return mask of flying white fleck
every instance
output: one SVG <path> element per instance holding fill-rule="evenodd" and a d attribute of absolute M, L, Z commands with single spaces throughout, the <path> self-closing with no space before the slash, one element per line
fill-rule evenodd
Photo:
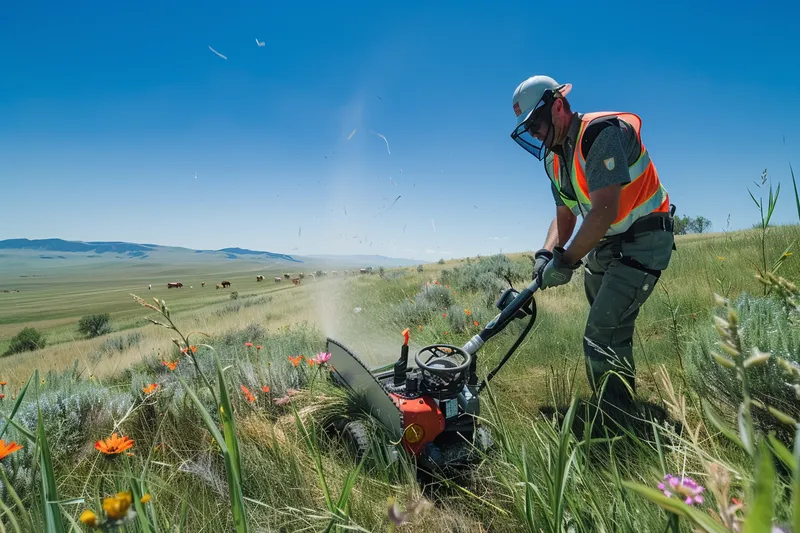
<path fill-rule="evenodd" d="M 227 60 L 227 57 L 214 49 L 210 46 L 208 46 L 209 50 L 210 50 L 218 56 L 222 58 L 223 59 Z"/>
<path fill-rule="evenodd" d="M 392 177 L 389 177 L 389 179 L 396 188 L 397 185 L 395 181 L 394 181 Z"/>
<path fill-rule="evenodd" d="M 358 129 L 355 129 L 348 135 L 347 140 L 349 141 L 355 134 L 357 130 Z"/>
<path fill-rule="evenodd" d="M 194 179 L 197 180 L 198 176 L 197 177 L 197 172 L 195 172 L 194 175 Z"/>
<path fill-rule="evenodd" d="M 265 42 L 260 42 L 257 38 L 255 39 L 257 46 L 262 47 L 266 46 L 265 45 Z"/>
<path fill-rule="evenodd" d="M 433 219 L 431 219 L 432 225 L 434 232 L 436 232 L 436 230 L 435 223 Z"/>
<path fill-rule="evenodd" d="M 388 154 L 391 155 L 388 140 L 385 136 L 381 134 L 376 132 L 371 132 L 373 133 L 377 136 L 383 139 L 386 145 Z"/>

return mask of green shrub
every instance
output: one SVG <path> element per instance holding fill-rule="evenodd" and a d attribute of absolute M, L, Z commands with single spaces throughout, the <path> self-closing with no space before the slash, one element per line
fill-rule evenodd
<path fill-rule="evenodd" d="M 451 270 L 443 270 L 441 274 L 442 282 L 463 291 L 490 293 L 496 289 L 503 287 L 506 279 L 513 283 L 517 283 L 530 280 L 531 268 L 530 263 L 527 259 L 511 260 L 505 255 L 498 254 L 493 256 L 479 258 L 477 262 L 464 264 Z"/>
<path fill-rule="evenodd" d="M 791 321 L 789 312 L 781 301 L 771 297 L 760 297 L 743 294 L 732 304 L 738 314 L 740 321 L 739 329 L 743 344 L 742 352 L 749 355 L 753 348 L 779 356 L 796 364 L 800 363 L 800 327 Z M 713 328 L 709 327 L 697 333 L 687 346 L 686 369 L 688 379 L 699 395 L 727 408 L 730 413 L 735 413 L 742 400 L 741 386 L 736 377 L 735 369 L 728 369 L 716 363 L 711 354 L 713 350 L 721 351 L 717 345 L 718 337 Z M 751 396 L 767 405 L 778 409 L 796 418 L 800 417 L 800 406 L 793 388 L 787 384 L 785 372 L 771 359 L 766 364 L 748 369 L 748 378 Z M 755 422 L 763 429 L 779 428 L 773 416 L 764 410 L 754 409 Z"/>
<path fill-rule="evenodd" d="M 110 313 L 103 313 L 101 314 L 88 315 L 80 318 L 78 325 L 78 332 L 90 338 L 97 337 L 111 332 L 112 330 L 110 323 Z"/>
<path fill-rule="evenodd" d="M 417 266 L 417 272 L 423 272 L 423 265 L 421 264 Z"/>
<path fill-rule="evenodd" d="M 416 302 L 419 304 L 428 304 L 438 309 L 445 309 L 452 305 L 454 301 L 452 292 L 443 285 L 426 285 L 421 292 L 416 295 Z"/>
<path fill-rule="evenodd" d="M 442 258 L 440 258 L 440 260 L 438 262 L 439 265 L 443 265 L 445 264 L 445 260 Z"/>
<path fill-rule="evenodd" d="M 233 291 L 232 293 L 231 291 L 230 298 L 232 300 L 237 300 L 239 297 L 238 291 Z"/>
<path fill-rule="evenodd" d="M 26 327 L 11 339 L 10 346 L 4 355 L 9 355 L 29 351 L 33 351 L 42 348 L 46 345 L 46 340 L 41 332 L 31 327 Z"/>

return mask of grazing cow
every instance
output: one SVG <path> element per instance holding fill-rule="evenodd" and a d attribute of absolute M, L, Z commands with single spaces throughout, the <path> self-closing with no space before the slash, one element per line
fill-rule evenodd
<path fill-rule="evenodd" d="M 201 288 L 202 287 L 204 288 L 206 284 L 206 282 L 202 282 L 201 284 Z"/>
<path fill-rule="evenodd" d="M 148 285 L 148 290 L 151 290 L 152 289 L 152 285 Z"/>
<path fill-rule="evenodd" d="M 284 273 L 283 275 L 285 279 L 290 279 L 291 275 L 287 273 Z"/>
<path fill-rule="evenodd" d="M 275 283 L 280 283 L 282 280 L 283 279 L 279 276 L 276 276 L 274 279 Z"/>
<path fill-rule="evenodd" d="M 221 284 L 217 283 L 219 284 L 216 284 L 216 289 L 220 289 L 222 288 Z"/>
<path fill-rule="evenodd" d="M 223 288 L 229 288 L 231 285 L 232 284 L 228 281 L 222 281 L 221 284 Z"/>
<path fill-rule="evenodd" d="M 300 279 L 298 278 L 294 278 L 291 280 L 295 286 L 299 286 L 301 283 Z"/>
<path fill-rule="evenodd" d="M 258 282 L 260 282 L 264 280 L 264 276 L 262 275 L 257 275 L 256 280 Z"/>
<path fill-rule="evenodd" d="M 338 271 L 333 271 L 331 273 L 333 276 L 337 276 L 338 275 Z"/>
<path fill-rule="evenodd" d="M 361 268 L 360 270 L 360 274 L 366 274 L 367 272 L 368 271 L 364 268 Z"/>
<path fill-rule="evenodd" d="M 167 287 L 168 289 L 175 288 L 182 288 L 183 286 L 184 285 L 180 282 L 169 282 L 167 283 Z"/>
<path fill-rule="evenodd" d="M 305 275 L 304 273 L 299 273 L 298 276 L 300 280 L 304 279 Z"/>

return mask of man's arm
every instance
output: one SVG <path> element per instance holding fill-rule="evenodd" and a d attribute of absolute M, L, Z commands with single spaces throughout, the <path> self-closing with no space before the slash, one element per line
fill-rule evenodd
<path fill-rule="evenodd" d="M 556 217 L 551 222 L 543 248 L 552 251 L 554 247 L 558 246 L 562 247 L 566 245 L 573 233 L 577 218 L 570 209 L 563 205 L 558 205 Z"/>
<path fill-rule="evenodd" d="M 621 188 L 621 184 L 613 184 L 590 193 L 592 208 L 586 216 L 575 238 L 571 244 L 565 251 L 563 255 L 563 261 L 567 264 L 575 264 L 585 256 L 602 239 L 617 216 Z"/>

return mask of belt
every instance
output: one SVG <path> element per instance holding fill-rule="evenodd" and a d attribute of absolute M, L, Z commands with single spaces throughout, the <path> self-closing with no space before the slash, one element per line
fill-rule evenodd
<path fill-rule="evenodd" d="M 622 251 L 622 242 L 634 242 L 637 234 L 652 231 L 674 231 L 674 220 L 670 214 L 663 214 L 659 213 L 636 221 L 625 232 L 606 238 L 611 244 L 612 257 L 627 265 L 650 274 L 658 278 L 661 272 L 657 270 L 649 269 L 633 258 L 623 256 Z"/>

